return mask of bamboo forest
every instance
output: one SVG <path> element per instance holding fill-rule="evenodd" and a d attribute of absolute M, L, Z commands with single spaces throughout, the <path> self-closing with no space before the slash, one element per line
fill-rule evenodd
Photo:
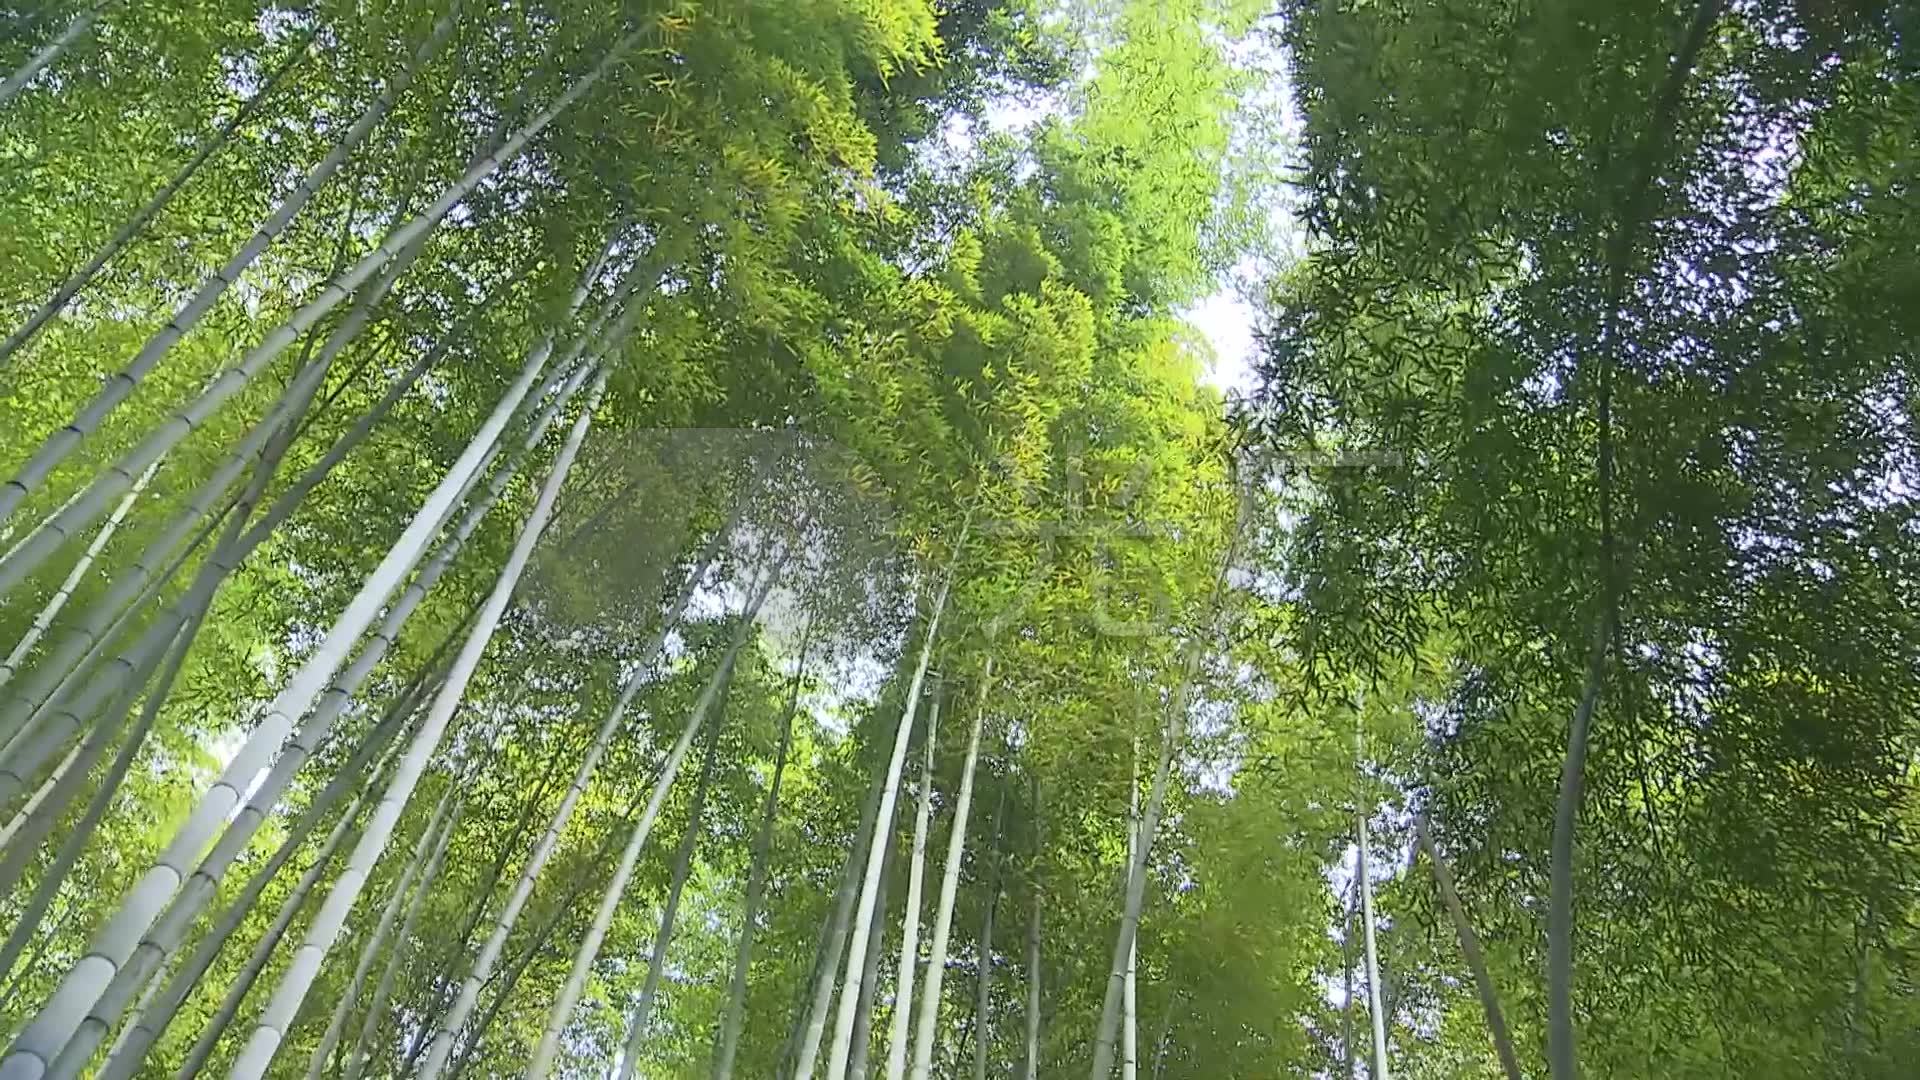
<path fill-rule="evenodd" d="M 1920 1067 L 1920 231 L 1920 6 L 1887 0 L 0 0 L 0 1078 L 1082 1078 L 1911 1078 Z"/>

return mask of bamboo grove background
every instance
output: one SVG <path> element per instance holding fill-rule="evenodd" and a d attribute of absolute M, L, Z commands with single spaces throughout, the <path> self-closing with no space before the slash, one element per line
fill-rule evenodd
<path fill-rule="evenodd" d="M 314 0 L 0 3 L 0 1021 L 0 1077 L 87 1076 L 1184 1076 L 1899 1076 L 1914 1053 L 1912 763 L 1917 699 L 1912 388 L 1920 279 L 1915 18 L 1893 3 L 1253 3 L 1240 0 Z M 1203 377 L 1209 350 L 1185 315 L 1234 280 L 1257 308 L 1252 387 L 1228 396 Z"/>

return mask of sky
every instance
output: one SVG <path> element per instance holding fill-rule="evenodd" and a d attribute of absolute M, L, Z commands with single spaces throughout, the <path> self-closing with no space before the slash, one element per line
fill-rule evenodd
<path fill-rule="evenodd" d="M 1248 394 L 1253 390 L 1252 362 L 1255 346 L 1253 332 L 1257 316 L 1255 309 L 1230 285 L 1218 290 L 1184 313 L 1185 319 L 1201 332 L 1211 346 L 1214 355 L 1207 368 L 1206 381 L 1233 397 Z"/>

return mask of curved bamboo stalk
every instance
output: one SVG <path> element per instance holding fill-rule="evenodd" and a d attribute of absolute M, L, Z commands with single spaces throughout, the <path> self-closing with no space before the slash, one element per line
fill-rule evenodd
<path fill-rule="evenodd" d="M 84 742 L 74 745 L 4 828 L 0 828 L 0 852 L 5 852 L 23 827 L 52 794 L 54 790 L 75 766 L 85 746 Z"/>
<path fill-rule="evenodd" d="M 214 131 L 201 138 L 190 155 L 167 182 L 110 239 L 90 261 L 72 273 L 24 323 L 0 343 L 0 366 L 4 366 L 46 323 L 54 318 L 83 290 L 115 256 L 125 249 L 168 204 L 211 156 L 230 142 L 235 133 L 259 111 L 274 90 L 310 53 L 315 31 L 309 30 L 296 41 L 289 54 L 233 116 Z"/>
<path fill-rule="evenodd" d="M 1623 296 L 1628 293 L 1630 267 L 1638 262 L 1636 237 L 1649 211 L 1646 195 L 1657 181 L 1668 139 L 1681 108 L 1687 86 L 1721 16 L 1727 0 L 1696 0 L 1686 31 L 1673 50 L 1648 123 L 1642 126 L 1633 150 L 1629 176 L 1618 195 L 1611 233 L 1604 242 L 1605 266 L 1599 326 L 1594 344 L 1598 357 L 1595 402 L 1595 460 L 1600 541 L 1595 639 L 1586 670 L 1581 698 L 1569 725 L 1549 846 L 1547 925 L 1547 1065 L 1552 1080 L 1578 1080 L 1580 1074 L 1574 1009 L 1576 833 L 1584 794 L 1586 761 L 1591 726 L 1606 684 L 1609 650 L 1622 617 L 1627 579 L 1613 531 L 1613 502 L 1617 457 L 1612 398 L 1612 378 L 1620 349 L 1617 330 Z"/>
<path fill-rule="evenodd" d="M 414 884 L 438 848 L 441 833 L 454 813 L 459 782 L 449 782 L 416 841 L 413 853 L 402 870 L 356 960 L 355 967 L 329 1018 L 329 1022 L 311 1056 L 307 1076 L 308 1080 L 317 1080 L 326 1074 L 358 999 L 361 989 L 400 918 Z"/>
<path fill-rule="evenodd" d="M 977 977 L 974 1032 L 974 1080 L 985 1080 L 988 1068 L 988 1057 L 992 1034 L 991 994 L 993 950 L 997 910 L 1001 889 L 1000 881 L 1004 855 L 1002 850 L 1004 817 L 1008 781 L 1003 780 L 999 787 L 990 852 L 990 867 L 987 884 L 987 900 L 977 952 Z"/>
<path fill-rule="evenodd" d="M 356 1080 L 363 1074 L 374 1042 L 387 1015 L 387 1006 L 391 998 L 408 943 L 412 940 L 425 905 L 425 900 L 443 868 L 459 823 L 460 811 L 456 811 L 437 841 L 426 867 L 413 889 L 393 947 L 389 949 L 387 961 L 365 1010 L 366 1016 L 354 1045 L 349 1052 L 343 1076 L 345 1080 Z"/>
<path fill-rule="evenodd" d="M 777 572 L 769 572 L 742 612 L 731 643 L 700 694 L 682 731 L 665 758 L 644 809 L 637 817 L 620 860 L 603 893 L 595 918 L 578 946 L 569 975 L 551 1009 L 545 1028 L 524 1073 L 528 1080 L 544 1080 L 558 1055 L 560 1038 L 583 991 L 585 983 L 645 843 L 673 781 L 700 727 L 721 703 L 739 650 L 746 644 L 753 622 L 776 580 Z"/>
<path fill-rule="evenodd" d="M 703 764 L 689 807 L 688 820 L 674 859 L 668 892 L 663 905 L 641 993 L 628 1019 L 628 1032 L 618 1073 L 618 1080 L 631 1080 L 635 1073 L 637 1058 L 644 1044 L 650 1013 L 664 969 L 667 950 L 671 942 L 683 891 L 691 870 L 702 828 L 705 806 L 717 758 L 718 738 L 724 724 L 717 721 L 710 726 Z"/>
<path fill-rule="evenodd" d="M 76 16 L 60 34 L 38 51 L 0 83 L 0 105 L 10 100 L 36 76 L 90 30 L 107 5 L 106 0 L 102 0 Z"/>
<path fill-rule="evenodd" d="M 237 859 L 315 749 L 323 742 L 359 687 L 386 655 L 426 593 L 439 580 L 479 523 L 491 509 L 520 463 L 520 454 L 497 472 L 486 494 L 470 506 L 458 528 L 386 612 L 381 626 L 347 669 L 320 698 L 318 704 L 285 747 L 264 780 L 257 784 L 214 846 L 185 881 L 178 894 L 99 997 L 72 1041 L 97 1043 L 127 1005 L 179 945 L 206 904 L 210 903 L 227 868 Z M 545 407 L 523 443 L 521 454 L 538 443 L 571 393 L 563 393 Z"/>
<path fill-rule="evenodd" d="M 1146 864 L 1165 799 L 1175 752 L 1179 743 L 1199 657 L 1197 645 L 1188 647 L 1180 685 L 1167 709 L 1159 753 L 1145 813 L 1138 830 L 1138 842 L 1130 845 L 1129 868 L 1121 921 L 1110 968 L 1090 1076 L 1105 1080 L 1112 1072 L 1127 970 L 1133 953 L 1147 882 Z"/>
<path fill-rule="evenodd" d="M 827 1077 L 836 1080 L 846 1075 L 863 974 L 863 963 L 886 852 L 891 847 L 890 836 L 901 777 L 919 703 L 938 630 L 966 536 L 964 527 L 935 597 L 888 760 L 887 775 L 877 820 L 886 824 L 868 848 L 864 882 L 851 930 L 846 968 L 827 1066 Z"/>
<path fill-rule="evenodd" d="M 138 880 L 120 908 L 96 936 L 93 947 L 72 968 L 32 1022 L 16 1037 L 0 1072 L 16 1067 L 22 1077 L 37 1080 L 47 1063 L 72 1036 L 186 876 L 185 866 L 206 845 L 239 802 L 242 790 L 272 758 L 282 742 L 334 676 L 347 653 L 418 560 L 485 458 L 492 452 L 503 428 L 545 365 L 548 355 L 537 348 L 500 402 L 317 647 L 264 712 L 254 730 L 211 789 L 202 798 L 154 866 Z"/>
<path fill-rule="evenodd" d="M 118 791 L 118 787 L 142 749 L 193 641 L 194 633 L 205 614 L 203 609 L 183 628 L 172 643 L 159 679 L 149 694 L 138 719 L 77 822 L 73 824 L 50 865 L 43 870 L 4 946 L 0 946 L 0 975 L 10 972 L 39 928 L 67 876 L 94 835 Z M 127 687 L 116 710 L 130 706 L 138 691 L 138 683 Z M 15 869 L 4 892 L 11 893 L 20 872 Z M 25 844 L 15 853 L 10 853 L 9 862 L 19 853 L 32 853 Z M 103 733 L 114 729 L 102 724 Z M 100 738 L 102 746 L 111 738 Z M 77 775 L 84 779 L 83 769 Z"/>
<path fill-rule="evenodd" d="M 810 1077 L 812 1063 L 816 1060 L 829 1012 L 860 881 L 859 872 L 876 827 L 886 771 L 876 768 L 864 800 L 862 815 L 852 839 L 836 890 L 831 917 L 823 922 L 810 981 L 810 990 L 802 999 L 804 1007 L 780 1057 L 783 1070 L 790 1058 L 795 1062 L 792 1071 L 781 1073 L 787 1077 Z M 803 1060 L 809 1068 L 804 1074 L 798 1067 Z"/>
<path fill-rule="evenodd" d="M 509 999 L 526 971 L 545 949 L 573 905 L 587 892 L 592 879 L 587 874 L 578 874 L 564 896 L 560 898 L 534 932 L 526 948 L 518 954 L 505 972 L 492 999 L 473 1024 L 449 1071 L 450 1077 L 459 1080 L 473 1060 L 498 1014 Z M 613 856 L 616 841 L 630 821 L 616 821 L 592 855 L 589 865 L 600 865 Z M 402 1068 L 402 1075 L 412 1075 L 411 1068 Z"/>
<path fill-rule="evenodd" d="M 107 545 L 159 467 L 157 460 L 145 470 L 115 508 L 53 595 L 37 614 L 26 632 L 0 664 L 0 687 L 6 684 L 51 625 Z"/>
<path fill-rule="evenodd" d="M 239 1080 L 257 1080 L 268 1068 L 375 862 L 382 853 L 402 809 L 440 743 L 540 537 L 591 423 L 605 385 L 606 373 L 603 369 L 573 426 L 502 569 L 425 720 L 397 767 L 395 780 L 376 807 L 346 866 L 315 916 L 305 939 L 235 1062 L 230 1075 Z"/>
<path fill-rule="evenodd" d="M 185 336 L 323 188 L 391 110 L 396 100 L 450 37 L 459 8 L 457 1 L 438 21 L 402 71 L 381 90 L 328 153 L 305 174 L 256 232 L 177 310 L 166 326 L 153 335 L 124 369 L 111 376 L 93 399 L 67 424 L 47 437 L 33 457 L 0 487 L 0 521 L 4 521 L 139 385 L 175 344 Z M 385 260 L 369 255 L 353 269 L 373 265 L 339 292 L 321 291 L 332 301 L 306 315 L 319 301 L 304 305 L 288 322 L 202 391 L 200 400 L 179 413 L 98 480 L 49 530 L 67 536 L 93 519 L 95 505 L 124 489 L 114 478 L 128 480 L 191 431 L 195 416 L 207 415 L 341 299 L 365 283 Z M 385 253 L 390 257 L 404 242 Z M 245 377 L 235 373 L 251 369 Z M 8 585 L 0 578 L 0 591 Z"/>
<path fill-rule="evenodd" d="M 1183 734 L 1204 644 L 1221 639 L 1221 625 L 1227 610 L 1222 596 L 1241 543 L 1246 521 L 1237 518 L 1208 602 L 1213 606 L 1212 625 L 1189 641 L 1182 660 L 1179 681 L 1166 708 L 1157 762 L 1128 875 L 1128 883 L 1094 1043 L 1090 1076 L 1096 1080 L 1109 1080 L 1112 1071 L 1127 961 L 1133 949 L 1147 884 L 1146 865 L 1164 808 L 1172 768 Z"/>
<path fill-rule="evenodd" d="M 185 964 L 170 976 L 156 998 L 140 1008 L 108 1055 L 98 1080 L 127 1080 L 137 1072 L 145 1056 L 210 969 L 224 945 L 240 927 L 268 885 L 305 842 L 320 821 L 351 787 L 356 792 L 310 867 L 284 901 L 282 909 L 244 965 L 206 1029 L 189 1052 L 186 1069 L 189 1076 L 203 1064 L 290 923 L 370 793 L 378 791 L 393 757 L 385 752 L 428 687 L 424 676 L 406 689 L 362 742 L 348 761 L 290 828 L 286 839 L 262 867 L 253 874 Z M 426 667 L 433 670 L 440 662 L 438 655 Z"/>
<path fill-rule="evenodd" d="M 986 705 L 983 701 L 976 704 L 949 833 L 941 887 L 934 919 L 925 981 L 921 989 L 921 1000 L 917 1017 L 911 1076 L 914 1080 L 928 1080 L 932 1067 L 948 944 L 966 838 Z M 993 662 L 990 654 L 983 675 L 983 685 L 991 683 Z"/>
<path fill-rule="evenodd" d="M 937 730 L 941 701 L 937 692 L 930 696 L 928 723 L 923 739 L 923 760 L 911 848 L 902 936 L 896 980 L 895 1003 L 890 1023 L 885 1077 L 889 1080 L 902 1080 L 906 1068 L 909 1025 L 918 959 L 919 920 L 924 886 L 926 851 L 930 824 Z"/>
<path fill-rule="evenodd" d="M 40 444 L 40 448 L 0 489 L 0 521 L 4 521 L 125 400 L 228 290 L 319 192 L 394 106 L 395 101 L 451 36 L 459 5 L 453 3 L 393 82 L 385 86 L 336 144 L 300 180 L 261 226 L 173 315 L 74 417 Z M 309 301 L 237 363 L 213 379 L 193 403 L 181 409 L 99 479 L 47 529 L 62 539 L 91 522 L 102 504 L 123 490 L 128 479 L 179 443 L 194 428 L 337 303 L 367 281 L 405 242 L 388 249 L 382 247 L 321 289 L 321 298 Z M 333 285 L 345 278 L 351 280 L 343 289 Z M 0 576 L 0 591 L 9 586 Z"/>
<path fill-rule="evenodd" d="M 1427 813 L 1423 810 L 1416 818 L 1415 825 L 1418 844 L 1427 855 L 1432 866 L 1437 890 L 1453 924 L 1462 955 L 1472 974 L 1496 1053 L 1509 1080 L 1522 1080 L 1523 1076 L 1501 1004 L 1499 994 L 1488 969 L 1479 939 L 1455 886 L 1451 870 L 1433 842 Z"/>
<path fill-rule="evenodd" d="M 727 1001 L 717 1037 L 712 1075 L 714 1080 L 730 1080 L 742 1028 L 753 941 L 766 888 L 779 803 L 779 794 L 790 750 L 800 691 L 812 629 L 811 623 L 802 644 L 771 778 L 759 829 L 756 836 L 746 890 L 740 935 L 731 972 Z"/>
<path fill-rule="evenodd" d="M 495 150 L 477 159 L 437 200 L 412 219 L 394 229 L 358 263 L 323 284 L 316 295 L 217 377 L 199 397 L 177 413 L 103 474 L 39 536 L 14 560 L 0 563 L 0 592 L 11 586 L 10 576 L 23 575 L 71 532 L 96 518 L 105 502 L 124 489 L 134 471 L 168 451 L 257 375 L 272 359 L 409 246 L 424 241 L 455 206 L 508 161 L 512 160 L 569 105 L 593 86 L 638 39 L 637 32 L 618 41 L 593 68 L 581 76 Z M 130 394 L 138 379 L 122 384 L 123 371 L 70 426 L 50 437 L 40 453 L 0 489 L 0 522 L 6 517 L 116 404 Z"/>
<path fill-rule="evenodd" d="M 572 780 L 521 870 L 513 890 L 495 918 L 486 941 L 463 980 L 454 1001 L 437 1026 L 418 1075 L 423 1080 L 434 1080 L 447 1067 L 458 1033 L 467 1020 L 546 864 L 558 848 L 559 840 L 613 738 L 671 633 L 678 625 L 691 598 L 706 575 L 729 527 L 716 531 L 650 644 L 640 655 L 619 696 L 578 765 Z"/>
<path fill-rule="evenodd" d="M 1212 586 L 1210 624 L 1192 636 L 1183 652 L 1179 679 L 1166 709 L 1155 772 L 1128 875 L 1128 884 L 1095 1038 L 1090 1074 L 1095 1080 L 1108 1080 L 1111 1076 L 1126 962 L 1132 951 L 1147 884 L 1146 865 L 1158 828 L 1175 756 L 1183 736 L 1185 722 L 1201 660 L 1201 647 L 1222 639 L 1228 608 L 1223 597 L 1247 527 L 1246 515 L 1238 512 Z M 1244 499 L 1237 504 L 1244 512 Z"/>

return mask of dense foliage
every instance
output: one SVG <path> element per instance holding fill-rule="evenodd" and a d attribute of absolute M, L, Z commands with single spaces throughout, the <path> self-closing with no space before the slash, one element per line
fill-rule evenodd
<path fill-rule="evenodd" d="M 1246 0 L 180 0 L 0 5 L 0 1016 L 0 1076 L 1069 1076 L 1498 1076 L 1898 1076 L 1914 1053 L 1912 751 L 1920 709 L 1913 343 L 1920 334 L 1920 95 L 1912 13 L 1898 4 L 1253 3 Z M 1254 384 L 1228 401 L 1189 313 L 1261 273 Z M 1298 257 L 1280 252 L 1272 207 L 1298 212 Z"/>
<path fill-rule="evenodd" d="M 1306 214 L 1320 245 L 1276 283 L 1260 427 L 1285 447 L 1388 451 L 1392 465 L 1332 474 L 1315 488 L 1288 561 L 1306 621 L 1304 663 L 1324 681 L 1418 655 L 1433 666 L 1402 701 L 1415 712 L 1398 803 L 1430 809 L 1524 1033 L 1548 1024 L 1553 876 L 1570 873 L 1572 985 L 1568 1019 L 1587 1069 L 1599 1075 L 1899 1075 L 1912 1028 L 1901 962 L 1914 893 L 1909 766 L 1916 719 L 1912 385 L 1913 276 L 1915 75 L 1910 14 L 1898 7 L 1706 3 L 1581 9 L 1454 3 L 1411 9 L 1290 5 L 1284 14 L 1305 122 Z M 1416 1020 L 1459 1003 L 1446 950 L 1412 942 L 1403 1044 L 1410 1067 L 1456 1076 L 1485 1042 L 1472 1027 Z M 1432 890 L 1388 894 L 1386 910 L 1433 925 Z M 1585 752 L 1583 798 L 1568 748 Z M 1567 734 L 1577 713 L 1591 714 L 1591 733 Z"/>

